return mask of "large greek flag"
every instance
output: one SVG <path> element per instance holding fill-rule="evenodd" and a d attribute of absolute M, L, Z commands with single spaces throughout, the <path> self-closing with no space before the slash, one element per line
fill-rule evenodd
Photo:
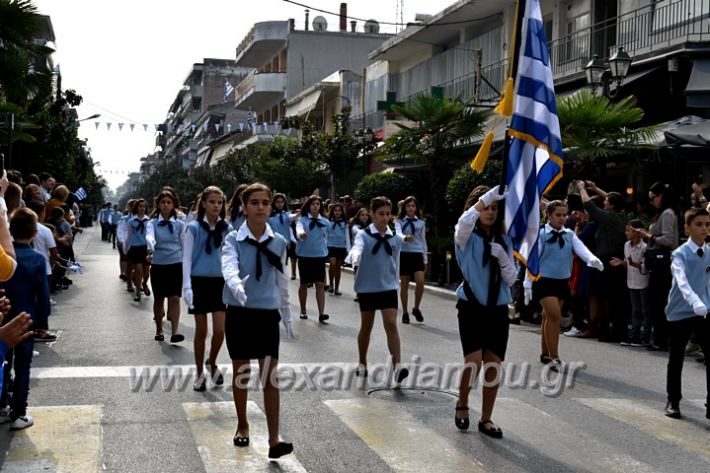
<path fill-rule="evenodd" d="M 505 180 L 509 194 L 506 198 L 505 220 L 508 234 L 511 238 L 518 258 L 525 262 L 532 277 L 537 278 L 539 274 L 538 234 L 540 226 L 540 197 L 562 177 L 562 148 L 552 74 L 540 8 L 539 0 L 520 0 L 519 10 L 522 14 L 520 29 L 520 48 L 517 52 L 517 72 L 514 84 L 513 114 L 508 134 L 511 138 L 507 160 Z"/>

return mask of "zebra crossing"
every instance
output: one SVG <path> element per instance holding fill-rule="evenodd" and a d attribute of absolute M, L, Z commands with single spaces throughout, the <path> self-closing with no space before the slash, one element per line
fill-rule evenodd
<path fill-rule="evenodd" d="M 539 471 L 538 465 L 528 462 L 526 451 L 538 451 L 565 471 L 587 471 L 645 473 L 669 471 L 662 466 L 651 465 L 624 446 L 589 432 L 584 423 L 574 423 L 516 398 L 503 397 L 498 400 L 495 413 L 496 422 L 505 430 L 505 439 L 496 442 L 476 434 L 474 421 L 471 435 L 461 436 L 451 423 L 451 432 L 443 432 L 404 403 L 375 397 L 323 400 L 320 406 L 335 415 L 341 423 L 392 471 L 412 473 L 501 471 L 522 464 L 524 471 Z M 0 463 L 0 473 L 37 473 L 41 472 L 92 473 L 107 471 L 102 461 L 104 405 L 75 405 L 71 406 L 31 407 L 29 413 L 35 418 L 35 426 L 12 434 L 8 451 Z M 231 444 L 237 421 L 232 402 L 217 401 L 212 402 L 182 402 L 181 407 L 205 473 L 218 473 L 234 471 L 300 473 L 311 471 L 332 471 L 325 463 L 307 469 L 296 442 L 295 454 L 273 463 L 267 459 L 268 446 L 265 415 L 256 402 L 248 401 L 251 447 L 238 449 Z M 665 418 L 658 407 L 639 400 L 611 398 L 578 398 L 567 402 L 590 416 L 603 416 L 611 422 L 620 422 L 637 435 L 650 436 L 660 449 L 682 454 L 704 465 L 710 464 L 710 429 L 704 418 L 689 417 L 682 421 Z M 299 429 L 299 425 L 288 425 L 283 428 L 289 433 Z M 702 405 L 702 401 L 691 400 L 688 407 Z M 481 400 L 473 398 L 471 405 L 476 407 Z M 691 414 L 702 412 L 698 407 Z M 351 441 L 342 437 L 343 444 Z M 583 455 L 569 454 L 580 451 Z"/>

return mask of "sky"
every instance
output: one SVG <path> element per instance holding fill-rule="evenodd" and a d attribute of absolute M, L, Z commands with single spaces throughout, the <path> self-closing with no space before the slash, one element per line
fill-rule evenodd
<path fill-rule="evenodd" d="M 126 180 L 128 173 L 139 170 L 140 158 L 155 150 L 154 125 L 164 121 L 168 110 L 193 64 L 202 62 L 203 58 L 234 58 L 237 46 L 256 22 L 295 19 L 297 28 L 302 30 L 304 23 L 304 8 L 281 0 L 120 0 L 33 0 L 40 13 L 51 17 L 56 39 L 55 63 L 60 65 L 63 89 L 75 89 L 85 100 L 78 110 L 80 120 L 99 113 L 102 117 L 82 122 L 79 131 L 80 138 L 86 139 L 96 165 L 97 172 L 106 178 L 110 188 L 115 189 Z M 388 22 L 396 22 L 398 0 L 349 0 L 348 16 Z M 416 13 L 435 14 L 452 4 L 454 0 L 404 0 L 404 22 L 412 22 Z M 300 0 L 299 3 L 329 11 L 339 12 L 340 0 Z M 325 15 L 330 30 L 338 28 L 338 18 L 311 10 L 311 22 L 315 15 Z M 383 31 L 393 32 L 395 27 L 383 27 Z M 148 131 L 143 131 L 143 124 L 148 124 Z M 130 123 L 136 124 L 132 132 L 129 127 Z M 126 123 L 120 131 L 118 123 Z"/>

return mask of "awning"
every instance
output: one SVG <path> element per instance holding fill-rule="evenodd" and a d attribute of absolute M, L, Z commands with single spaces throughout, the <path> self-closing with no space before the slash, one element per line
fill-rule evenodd
<path fill-rule="evenodd" d="M 710 108 L 710 60 L 706 59 L 695 59 L 685 92 L 686 94 L 686 104 L 688 107 L 703 108 Z"/>
<path fill-rule="evenodd" d="M 674 130 L 665 131 L 664 133 L 666 140 L 669 145 L 676 144 L 706 147 L 710 146 L 710 121 L 706 121 L 704 122 L 681 127 Z"/>
<path fill-rule="evenodd" d="M 209 163 L 210 167 L 214 166 L 226 156 L 233 147 L 233 140 L 231 139 L 226 142 L 216 145 L 213 149 L 210 162 Z"/>
<path fill-rule="evenodd" d="M 291 105 L 287 104 L 286 112 L 285 116 L 302 116 L 306 115 L 316 107 L 320 99 L 322 92 L 319 90 L 305 96 L 299 101 Z"/>
<path fill-rule="evenodd" d="M 209 161 L 210 153 L 212 150 L 212 148 L 208 146 L 201 149 L 198 152 L 197 159 L 195 165 L 195 167 L 202 167 L 206 165 Z"/>

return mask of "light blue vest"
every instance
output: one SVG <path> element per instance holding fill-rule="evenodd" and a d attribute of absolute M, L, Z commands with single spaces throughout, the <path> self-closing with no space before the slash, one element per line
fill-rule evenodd
<path fill-rule="evenodd" d="M 123 216 L 121 212 L 117 211 L 113 211 L 111 214 L 111 219 L 110 217 L 111 223 L 116 226 L 122 217 Z"/>
<path fill-rule="evenodd" d="M 153 224 L 155 240 L 155 245 L 152 263 L 158 265 L 163 265 L 176 264 L 182 262 L 182 248 L 180 236 L 185 230 L 185 223 L 179 220 L 170 221 L 173 227 L 173 231 L 171 234 L 168 225 L 160 225 L 158 219 L 153 219 Z"/>
<path fill-rule="evenodd" d="M 684 263 L 686 270 L 685 274 L 689 284 L 692 289 L 700 298 L 707 308 L 710 308 L 710 248 L 707 244 L 703 247 L 704 255 L 701 259 L 693 250 L 687 242 L 672 252 L 672 260 L 679 259 Z M 668 321 L 677 321 L 694 317 L 695 315 L 692 306 L 683 298 L 674 277 L 669 295 L 666 310 L 666 316 Z"/>
<path fill-rule="evenodd" d="M 347 248 L 346 233 L 349 231 L 347 221 L 343 219 L 337 223 L 334 221 L 329 221 L 328 244 L 329 247 L 340 248 Z"/>
<path fill-rule="evenodd" d="M 488 293 L 490 281 L 490 264 L 498 264 L 497 259 L 491 256 L 485 268 L 483 265 L 483 260 L 484 240 L 477 234 L 471 233 L 464 247 L 455 246 L 455 251 L 457 262 L 465 279 L 469 284 L 479 304 L 486 306 L 488 299 Z M 497 305 L 504 305 L 509 304 L 512 300 L 510 288 L 501 277 L 499 293 L 497 301 Z M 512 253 L 512 240 L 506 235 L 501 235 L 508 252 L 509 257 L 513 260 Z M 457 297 L 462 300 L 468 301 L 463 286 L 462 282 L 456 290 Z"/>
<path fill-rule="evenodd" d="M 408 222 L 406 217 L 398 220 L 405 235 L 414 235 L 414 239 L 408 242 L 405 241 L 401 252 L 412 253 L 424 253 L 424 249 L 426 245 L 426 226 L 424 221 L 418 218 L 415 219 L 413 223 L 414 227 L 414 233 Z M 408 225 L 406 229 L 404 228 L 405 224 Z"/>
<path fill-rule="evenodd" d="M 187 226 L 187 230 L 192 234 L 194 242 L 192 257 L 191 275 L 205 277 L 222 277 L 221 262 L 221 248 L 215 248 L 213 240 L 210 242 L 212 251 L 208 254 L 206 251 L 206 245 L 208 234 L 197 221 L 192 221 Z M 228 225 L 226 230 L 222 233 L 222 244 L 224 244 L 224 240 L 226 236 L 232 229 L 231 225 Z"/>
<path fill-rule="evenodd" d="M 236 218 L 234 222 L 230 222 L 231 225 L 234 230 L 239 230 L 239 229 L 246 220 L 246 216 L 244 215 L 242 210 L 242 213 L 238 213 Z"/>
<path fill-rule="evenodd" d="M 296 253 L 298 257 L 314 258 L 325 257 L 329 254 L 327 249 L 328 241 L 329 221 L 320 215 L 317 220 L 324 226 L 322 227 L 316 226 L 312 231 L 309 227 L 311 220 L 310 216 L 302 216 L 298 218 L 308 236 L 307 239 L 298 241 L 296 249 Z"/>
<path fill-rule="evenodd" d="M 257 309 L 279 309 L 281 305 L 281 299 L 277 283 L 277 276 L 278 270 L 269 264 L 265 255 L 261 255 L 262 274 L 260 280 L 256 280 L 256 260 L 257 250 L 254 246 L 243 241 L 237 241 L 237 231 L 233 231 L 228 235 L 224 244 L 234 247 L 237 253 L 240 278 L 250 275 L 245 285 L 245 290 L 247 297 L 247 302 L 245 307 Z M 288 243 L 281 235 L 275 233 L 267 248 L 282 258 L 286 251 Z M 229 288 L 225 285 L 223 293 L 223 302 L 228 305 L 235 306 L 242 306 L 237 301 Z"/>
<path fill-rule="evenodd" d="M 573 233 L 570 229 L 562 228 L 565 245 L 561 249 L 558 242 L 548 243 L 548 240 L 554 236 L 543 227 L 539 234 L 538 244 L 540 253 L 540 273 L 541 277 L 555 279 L 569 279 L 571 276 L 574 252 L 572 242 Z"/>
<path fill-rule="evenodd" d="M 393 250 L 391 257 L 386 251 L 382 244 L 377 253 L 373 255 L 372 252 L 377 240 L 363 231 L 362 238 L 364 242 L 363 251 L 355 278 L 354 289 L 356 293 L 377 293 L 399 289 L 399 282 L 398 263 L 403 244 L 403 238 L 396 234 L 388 240 Z"/>
<path fill-rule="evenodd" d="M 149 222 L 149 218 L 146 216 L 143 217 L 143 226 L 141 231 L 138 231 L 140 220 L 134 215 L 129 219 L 127 223 L 131 228 L 131 232 L 130 237 L 128 242 L 130 247 L 134 247 L 147 246 L 146 238 L 146 234 L 147 224 Z"/>
<path fill-rule="evenodd" d="M 275 214 L 268 218 L 268 223 L 274 232 L 280 235 L 288 242 L 290 242 L 291 236 L 291 230 L 289 216 L 288 212 L 282 211 Z"/>

